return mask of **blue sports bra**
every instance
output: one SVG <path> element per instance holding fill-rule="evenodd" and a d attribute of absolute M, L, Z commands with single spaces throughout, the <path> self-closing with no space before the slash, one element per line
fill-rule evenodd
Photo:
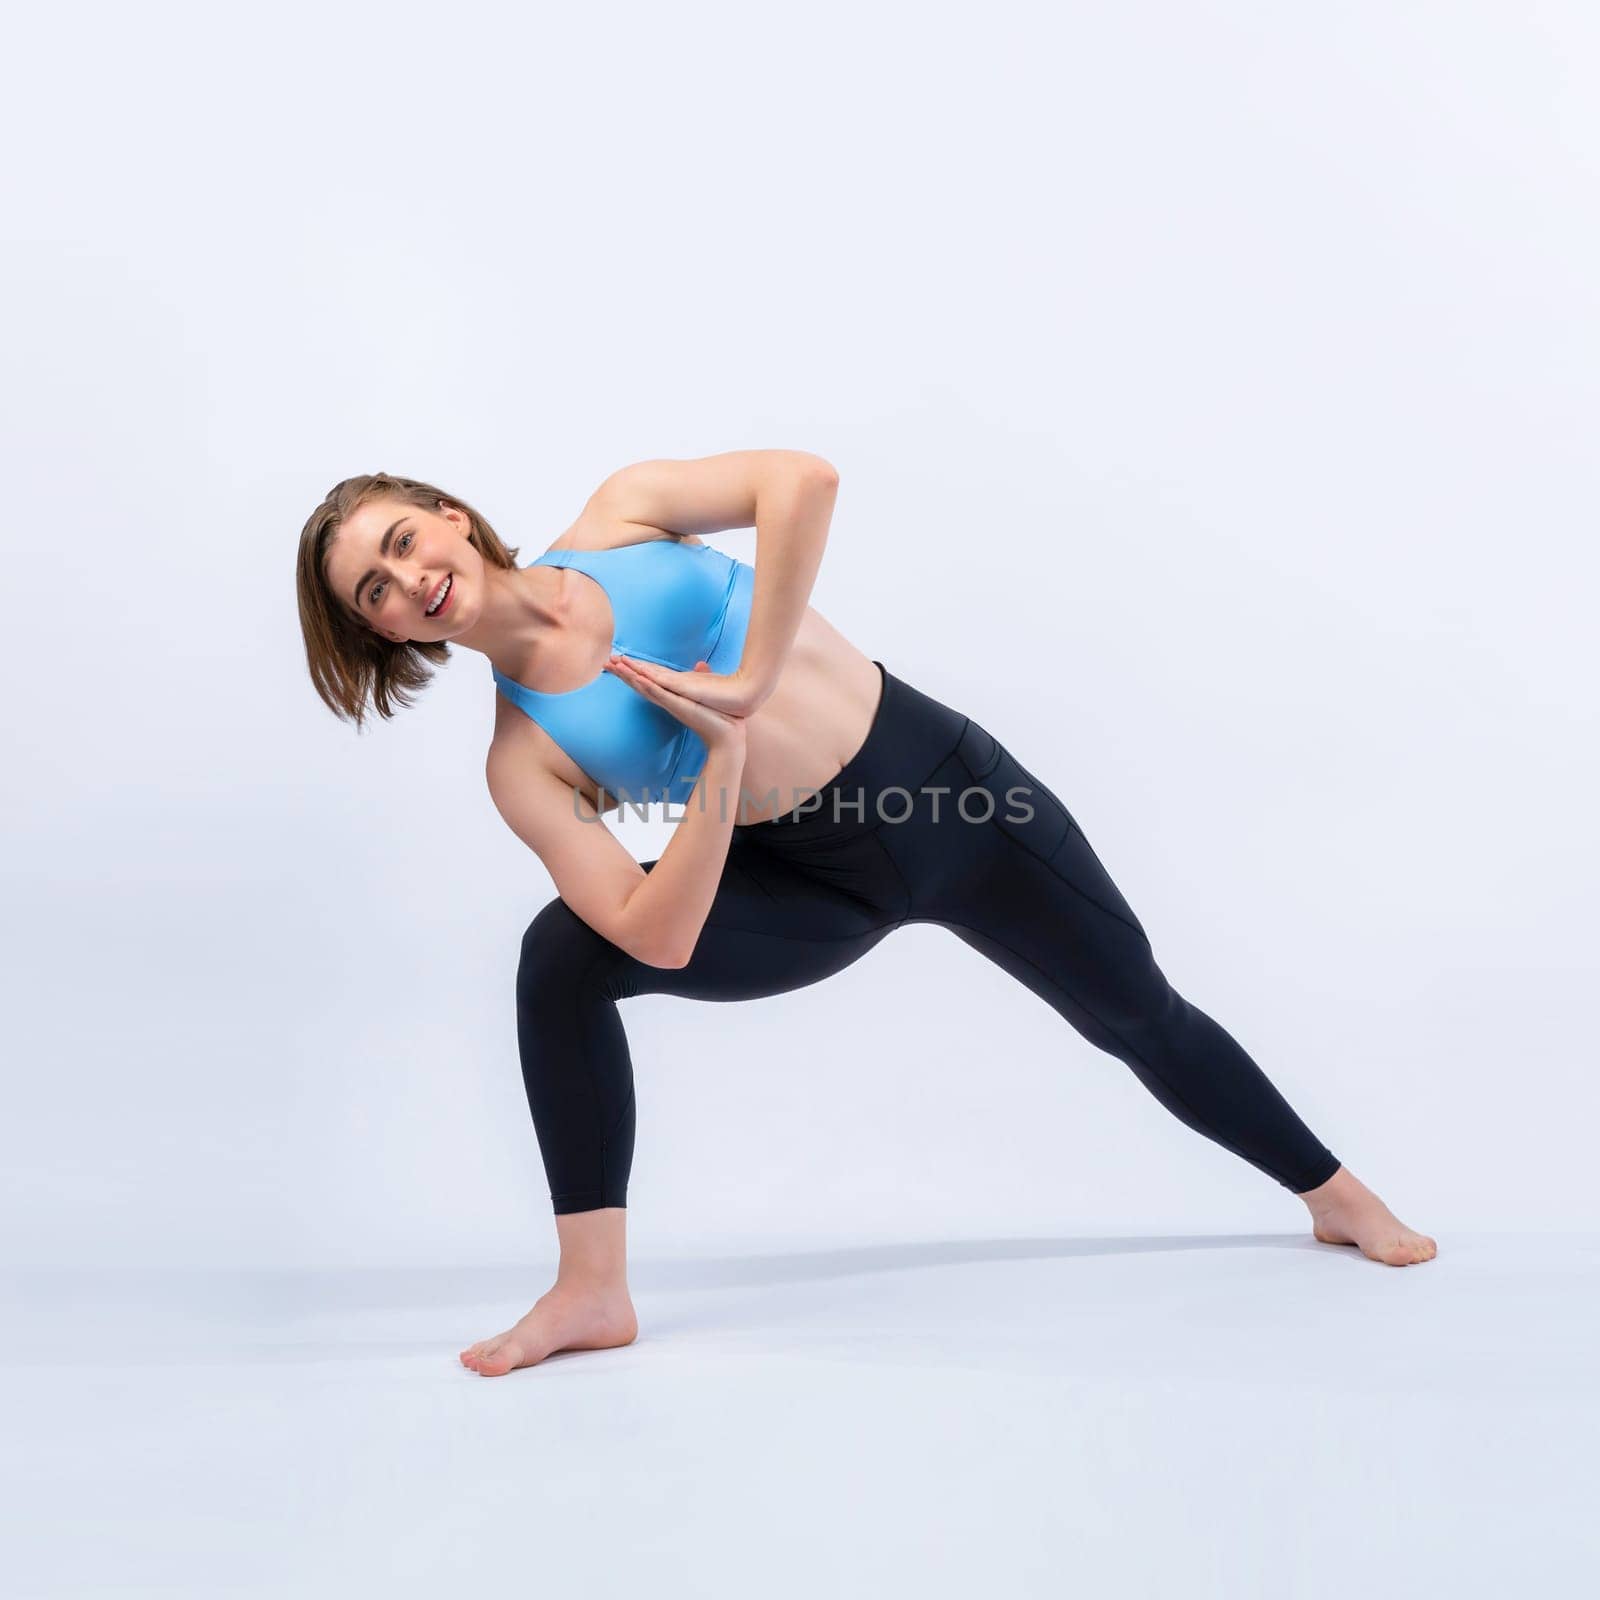
<path fill-rule="evenodd" d="M 572 566 L 599 584 L 611 604 L 614 652 L 686 671 L 703 658 L 715 673 L 732 673 L 741 661 L 750 611 L 755 568 L 711 547 L 668 537 L 600 550 L 551 549 L 528 565 Z M 608 670 L 575 690 L 553 694 L 533 690 L 493 669 L 497 688 L 543 729 L 596 785 L 628 802 L 687 801 L 709 753 L 699 735 Z"/>

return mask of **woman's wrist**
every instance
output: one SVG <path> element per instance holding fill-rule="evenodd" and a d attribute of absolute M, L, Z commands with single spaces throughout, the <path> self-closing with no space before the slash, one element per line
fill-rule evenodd
<path fill-rule="evenodd" d="M 725 729 L 719 730 L 714 739 L 703 738 L 708 754 L 708 760 L 719 759 L 724 762 L 736 762 L 741 768 L 746 758 L 747 738 L 743 720 L 738 719 Z"/>

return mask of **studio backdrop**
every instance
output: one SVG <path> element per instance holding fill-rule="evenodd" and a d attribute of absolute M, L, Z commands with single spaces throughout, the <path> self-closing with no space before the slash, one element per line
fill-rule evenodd
<path fill-rule="evenodd" d="M 866 654 L 987 726 L 1064 800 L 1142 919 L 1173 985 L 1227 1026 L 1340 1158 L 1407 1216 L 1506 1229 L 1594 1214 L 1595 732 L 1596 105 L 1561 41 L 1482 7 L 1123 7 L 1020 10 L 963 48 L 895 8 L 733 9 L 698 64 L 715 96 L 653 69 L 672 15 L 636 14 L 596 91 L 596 37 L 576 11 L 453 15 L 428 58 L 385 62 L 344 31 L 324 50 L 270 29 L 218 60 L 187 14 L 101 9 L 66 82 L 14 81 L 0 119 L 33 153 L 4 178 L 7 688 L 3 958 L 9 1068 L 2 1248 L 11 1263 L 496 1262 L 554 1256 L 550 1203 L 518 1067 L 513 993 L 521 935 L 555 888 L 494 811 L 483 778 L 495 693 L 487 660 L 460 650 L 410 709 L 359 734 L 317 701 L 304 665 L 291 576 L 300 524 L 334 481 L 378 469 L 428 480 L 474 504 L 531 561 L 622 464 L 770 446 L 823 454 L 842 480 L 812 604 Z M 942 929 L 911 926 L 820 987 L 733 1006 L 643 996 L 624 1005 L 638 1088 L 631 1246 L 824 1233 L 860 1240 L 1020 1231 L 1298 1226 L 1279 1189 L 1160 1110 L 1130 1072 Z M 664 813 L 613 824 L 639 860 L 660 855 L 674 824 Z M 754 529 L 710 541 L 752 561 Z"/>

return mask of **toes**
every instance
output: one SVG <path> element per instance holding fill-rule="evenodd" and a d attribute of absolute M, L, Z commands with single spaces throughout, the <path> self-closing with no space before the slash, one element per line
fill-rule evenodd
<path fill-rule="evenodd" d="M 460 1354 L 462 1365 L 482 1376 L 502 1376 L 522 1363 L 522 1348 L 507 1333 L 478 1343 Z"/>
<path fill-rule="evenodd" d="M 483 1364 L 493 1357 L 495 1347 L 503 1343 L 506 1336 L 502 1335 L 498 1338 L 478 1341 L 460 1353 L 459 1360 L 466 1367 L 481 1374 L 484 1369 Z"/>

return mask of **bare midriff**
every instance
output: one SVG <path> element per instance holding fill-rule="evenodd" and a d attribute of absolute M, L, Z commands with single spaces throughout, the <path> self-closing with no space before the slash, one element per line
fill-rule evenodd
<path fill-rule="evenodd" d="M 807 606 L 773 692 L 746 720 L 746 750 L 737 823 L 750 825 L 792 810 L 811 794 L 825 787 L 863 746 L 879 701 L 882 683 L 877 665 L 811 606 Z M 595 584 L 583 582 L 565 591 L 571 611 L 567 624 L 545 641 L 545 661 L 512 675 L 552 692 L 569 690 L 592 674 L 611 620 L 605 600 Z M 598 797 L 594 783 L 543 730 L 497 695 L 496 739 L 524 743 L 553 771 L 595 804 Z M 615 810 L 617 803 L 608 793 L 605 811 Z"/>
<path fill-rule="evenodd" d="M 773 693 L 747 720 L 746 760 L 741 785 L 745 795 L 737 821 L 747 825 L 789 811 L 833 779 L 864 744 L 879 701 L 882 685 L 878 667 L 813 608 L 807 607 Z"/>

